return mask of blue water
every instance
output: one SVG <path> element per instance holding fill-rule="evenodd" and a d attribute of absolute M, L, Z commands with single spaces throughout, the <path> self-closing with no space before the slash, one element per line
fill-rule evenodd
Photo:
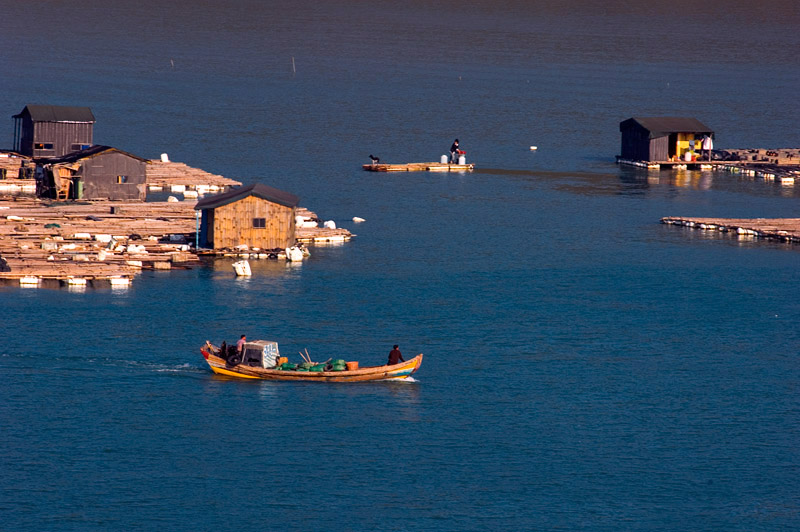
<path fill-rule="evenodd" d="M 800 387 L 796 248 L 660 225 L 662 216 L 797 217 L 798 189 L 711 172 L 647 172 L 615 166 L 621 119 L 652 115 L 695 116 L 716 130 L 718 147 L 797 147 L 798 9 L 792 2 L 644 5 L 579 2 L 368 3 L 351 1 L 316 3 L 231 2 L 214 4 L 138 2 L 2 3 L 0 106 L 10 117 L 29 103 L 90 106 L 97 118 L 94 141 L 153 158 L 166 151 L 172 159 L 250 183 L 261 181 L 299 195 L 302 204 L 358 234 L 343 246 L 313 247 L 311 259 L 301 265 L 256 261 L 252 279 L 236 279 L 226 259 L 187 271 L 145 272 L 126 290 L 53 290 L 0 287 L 4 332 L 0 355 L 0 527 L 4 530 L 800 530 Z M 240 334 L 279 341 L 282 352 L 382 363 L 395 342 L 405 355 L 426 354 L 413 382 L 325 386 L 296 383 L 243 382 L 212 376 L 198 352 L 203 341 L 233 341 Z M 468 174 L 372 174 L 360 170 L 370 152 L 392 162 L 437 159 L 457 136 L 477 170 Z"/>

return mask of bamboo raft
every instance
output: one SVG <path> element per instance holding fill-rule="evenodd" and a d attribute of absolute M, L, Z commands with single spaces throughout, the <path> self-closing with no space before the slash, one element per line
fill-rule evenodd
<path fill-rule="evenodd" d="M 731 219 L 709 218 L 664 217 L 660 220 L 662 224 L 679 226 L 698 230 L 731 234 L 743 239 L 760 239 L 784 242 L 795 244 L 800 242 L 800 218 L 764 219 Z"/>
<path fill-rule="evenodd" d="M 366 164 L 361 167 L 366 171 L 379 172 L 417 171 L 466 172 L 474 169 L 474 164 L 463 164 L 465 165 L 434 162 L 423 162 L 419 163 L 393 164 L 385 164 L 381 163 L 375 164 Z"/>

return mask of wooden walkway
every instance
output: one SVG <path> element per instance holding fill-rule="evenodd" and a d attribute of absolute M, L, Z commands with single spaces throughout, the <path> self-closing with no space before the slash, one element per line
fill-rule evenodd
<path fill-rule="evenodd" d="M 464 165 L 433 162 L 422 162 L 420 163 L 392 164 L 366 164 L 361 167 L 366 171 L 379 172 L 417 171 L 463 172 L 475 169 L 473 164 L 465 164 Z"/>
<path fill-rule="evenodd" d="M 674 225 L 699 230 L 734 234 L 741 238 L 755 238 L 792 243 L 800 243 L 800 218 L 762 219 L 735 219 L 680 217 L 666 217 L 661 219 L 662 224 Z"/>

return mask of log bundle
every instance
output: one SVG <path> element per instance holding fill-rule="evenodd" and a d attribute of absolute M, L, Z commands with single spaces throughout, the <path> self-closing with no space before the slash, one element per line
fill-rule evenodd
<path fill-rule="evenodd" d="M 182 268 L 198 260 L 188 244 L 194 237 L 196 220 L 192 202 L 146 203 L 94 202 L 81 204 L 48 202 L 33 198 L 17 197 L 0 201 L 0 253 L 4 266 L 0 279 L 11 280 L 34 278 L 66 281 L 76 278 L 91 280 L 130 279 L 143 269 L 161 269 Z"/>
<path fill-rule="evenodd" d="M 203 188 L 213 191 L 219 190 L 225 187 L 238 186 L 243 183 L 220 175 L 210 173 L 200 169 L 191 167 L 183 163 L 175 162 L 166 162 L 158 160 L 150 160 L 146 166 L 146 182 L 149 187 L 156 187 L 169 188 L 175 186 L 182 186 L 188 189 Z"/>

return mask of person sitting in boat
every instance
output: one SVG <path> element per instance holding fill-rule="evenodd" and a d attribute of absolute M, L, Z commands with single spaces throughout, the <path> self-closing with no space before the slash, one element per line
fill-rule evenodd
<path fill-rule="evenodd" d="M 450 164 L 454 164 L 458 162 L 458 157 L 460 149 L 459 146 L 459 141 L 457 137 L 451 146 L 450 151 Z"/>
<path fill-rule="evenodd" d="M 392 350 L 390 351 L 388 359 L 388 365 L 394 365 L 400 362 L 405 362 L 399 349 L 399 345 L 394 345 Z"/>

